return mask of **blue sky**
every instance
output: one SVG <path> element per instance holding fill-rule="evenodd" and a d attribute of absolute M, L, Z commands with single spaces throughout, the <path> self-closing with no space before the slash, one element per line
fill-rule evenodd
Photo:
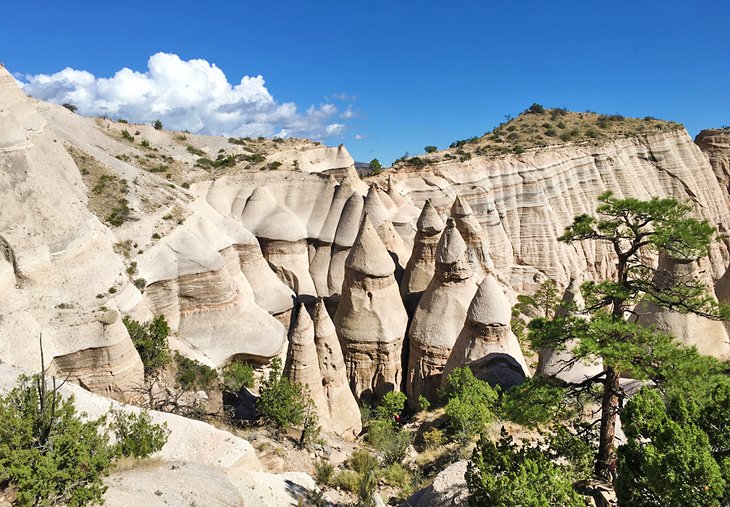
<path fill-rule="evenodd" d="M 178 55 L 182 62 L 199 58 L 217 66 L 234 86 L 245 76 L 263 76 L 269 98 L 255 104 L 262 123 L 281 119 L 294 125 L 287 132 L 327 135 L 327 144 L 344 143 L 357 160 L 367 161 L 375 157 L 388 164 L 405 152 L 420 153 L 425 145 L 447 146 L 453 140 L 483 133 L 502 121 L 505 114 L 515 115 L 535 101 L 550 106 L 642 117 L 648 115 L 684 122 L 692 136 L 702 129 L 730 124 L 730 37 L 730 2 L 620 1 L 445 2 L 441 1 L 269 1 L 143 1 L 103 2 L 82 0 L 70 2 L 38 1 L 4 2 L 0 9 L 0 60 L 16 75 L 54 74 L 68 66 L 106 79 L 125 67 L 144 74 L 151 56 L 160 52 Z M 293 102 L 298 106 L 295 114 L 280 105 Z M 38 94 L 59 92 L 45 87 Z M 251 108 L 239 111 L 241 115 L 251 114 Z"/>

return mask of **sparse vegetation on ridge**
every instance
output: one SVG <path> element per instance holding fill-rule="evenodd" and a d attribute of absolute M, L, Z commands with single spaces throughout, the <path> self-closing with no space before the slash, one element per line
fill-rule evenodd
<path fill-rule="evenodd" d="M 433 161 L 456 158 L 463 162 L 469 160 L 473 156 L 495 157 L 509 154 L 520 154 L 532 149 L 568 143 L 584 143 L 609 141 L 618 138 L 645 135 L 661 132 L 667 132 L 682 129 L 682 125 L 676 122 L 659 120 L 653 117 L 637 118 L 627 118 L 619 114 L 608 115 L 591 112 L 571 112 L 564 108 L 546 108 L 540 104 L 535 103 L 516 118 L 507 115 L 506 121 L 483 135 L 457 140 L 450 144 L 448 152 L 437 152 L 432 145 L 423 149 L 428 156 L 423 160 L 412 161 L 420 157 L 409 157 L 408 154 L 393 162 L 393 166 L 401 167 L 408 166 L 417 168 Z"/>

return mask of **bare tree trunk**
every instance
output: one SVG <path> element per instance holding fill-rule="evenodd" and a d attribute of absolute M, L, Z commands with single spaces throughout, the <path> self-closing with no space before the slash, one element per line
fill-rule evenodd
<path fill-rule="evenodd" d="M 599 448 L 595 466 L 595 474 L 600 477 L 608 481 L 612 482 L 614 477 L 616 466 L 616 457 L 614 445 L 616 426 L 616 421 L 619 405 L 619 384 L 620 374 L 613 368 L 609 366 L 606 370 L 606 377 L 604 381 L 604 390 L 602 402 Z"/>

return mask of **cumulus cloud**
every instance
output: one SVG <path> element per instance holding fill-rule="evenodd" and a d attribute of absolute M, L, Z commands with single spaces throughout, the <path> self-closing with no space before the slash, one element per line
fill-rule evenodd
<path fill-rule="evenodd" d="M 133 122 L 147 123 L 159 119 L 167 128 L 208 134 L 238 136 L 269 136 L 323 138 L 340 135 L 346 130 L 346 125 L 332 120 L 338 117 L 338 109 L 335 105 L 327 103 L 300 111 L 294 102 L 277 102 L 267 89 L 263 76 L 244 76 L 237 85 L 230 83 L 221 69 L 203 59 L 182 60 L 177 55 L 159 52 L 149 58 L 147 72 L 138 72 L 125 67 L 109 78 L 97 77 L 88 72 L 68 68 L 51 75 L 43 74 L 24 76 L 21 83 L 26 93 L 37 98 L 56 103 L 71 103 L 77 106 L 80 114 L 92 116 L 106 115 L 112 118 L 123 118 Z"/>
<path fill-rule="evenodd" d="M 348 106 L 340 115 L 340 118 L 346 120 L 352 119 L 356 117 L 356 113 L 352 108 L 352 106 Z"/>

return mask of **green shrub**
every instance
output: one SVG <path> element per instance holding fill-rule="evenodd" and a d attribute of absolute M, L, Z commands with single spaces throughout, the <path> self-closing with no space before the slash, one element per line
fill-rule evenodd
<path fill-rule="evenodd" d="M 412 434 L 398 425 L 392 420 L 376 419 L 371 421 L 368 427 L 368 441 L 381 456 L 384 463 L 388 464 L 400 462 L 404 459 L 408 446 L 410 446 L 413 440 Z"/>
<path fill-rule="evenodd" d="M 140 277 L 141 278 L 135 278 L 133 282 L 136 288 L 140 290 L 142 290 L 146 287 L 147 283 L 147 282 L 144 278 Z"/>
<path fill-rule="evenodd" d="M 140 144 L 141 144 L 141 146 L 145 148 L 149 148 L 150 146 L 149 141 L 145 139 L 143 139 Z"/>
<path fill-rule="evenodd" d="M 517 154 L 520 154 L 525 152 L 525 148 L 524 147 L 520 145 L 516 145 L 513 149 L 513 152 Z"/>
<path fill-rule="evenodd" d="M 369 173 L 371 176 L 379 174 L 382 172 L 382 165 L 378 159 L 374 158 L 369 162 L 368 167 L 370 172 Z"/>
<path fill-rule="evenodd" d="M 248 364 L 243 362 L 233 361 L 223 368 L 223 388 L 228 391 L 236 393 L 240 392 L 244 388 L 250 388 L 254 386 L 254 368 Z"/>
<path fill-rule="evenodd" d="M 112 209 L 108 217 L 107 218 L 107 222 L 111 225 L 117 227 L 122 225 L 129 217 L 131 213 L 131 208 L 129 207 L 127 199 L 122 198 L 117 201 L 117 203 Z"/>
<path fill-rule="evenodd" d="M 292 382 L 286 377 L 282 375 L 282 366 L 280 358 L 273 358 L 268 376 L 262 381 L 260 389 L 260 396 L 256 403 L 257 410 L 261 417 L 279 433 L 286 428 L 296 426 L 303 422 L 305 406 L 301 386 Z"/>
<path fill-rule="evenodd" d="M 419 410 L 423 412 L 427 411 L 430 408 L 431 404 L 429 400 L 424 396 L 419 394 L 418 401 Z"/>
<path fill-rule="evenodd" d="M 433 429 L 423 432 L 423 440 L 426 448 L 434 449 L 439 447 L 443 445 L 445 440 L 443 430 L 436 428 L 431 428 Z"/>
<path fill-rule="evenodd" d="M 186 148 L 188 152 L 199 157 L 201 157 L 206 154 L 205 153 L 204 151 L 194 147 L 195 146 L 189 145 Z"/>
<path fill-rule="evenodd" d="M 424 147 L 424 151 L 427 153 L 433 153 L 437 151 L 437 147 L 432 145 L 429 145 Z"/>
<path fill-rule="evenodd" d="M 125 316 L 123 321 L 136 348 L 144 365 L 145 376 L 155 375 L 169 363 L 170 359 L 170 353 L 167 341 L 167 337 L 169 333 L 169 327 L 164 317 L 160 315 L 148 323 L 142 324 Z"/>
<path fill-rule="evenodd" d="M 545 111 L 544 107 L 540 104 L 536 103 L 534 103 L 527 109 L 527 113 L 534 114 L 543 114 Z"/>
<path fill-rule="evenodd" d="M 333 477 L 332 482 L 332 487 L 339 488 L 352 493 L 357 493 L 360 480 L 360 475 L 354 471 L 348 470 L 344 470 Z"/>
<path fill-rule="evenodd" d="M 474 451 L 465 476 L 469 492 L 469 505 L 487 505 L 495 507 L 512 507 L 518 505 L 524 507 L 585 507 L 585 501 L 573 488 L 573 483 L 576 478 L 568 468 L 555 464 L 539 447 L 517 446 L 503 429 L 501 439 L 495 444 L 485 437 L 481 437 Z"/>
<path fill-rule="evenodd" d="M 75 113 L 78 109 L 78 107 L 70 103 L 63 103 L 62 106 L 70 111 Z"/>
<path fill-rule="evenodd" d="M 407 398 L 404 393 L 397 391 L 389 391 L 384 395 L 376 409 L 376 418 L 387 420 L 392 420 L 403 412 Z"/>
<path fill-rule="evenodd" d="M 152 423 L 151 417 L 147 411 L 143 410 L 138 413 L 125 412 L 119 409 L 111 409 L 109 413 L 111 417 L 110 428 L 116 435 L 116 448 L 123 457 L 145 458 L 162 449 L 166 442 L 169 434 L 166 423 L 160 426 Z"/>
<path fill-rule="evenodd" d="M 124 128 L 121 132 L 121 134 L 122 138 L 128 141 L 133 142 L 135 141 L 134 137 L 125 129 Z"/>
<path fill-rule="evenodd" d="M 103 481 L 119 452 L 109 444 L 109 437 L 104 427 L 105 417 L 97 419 L 82 419 L 76 411 L 72 398 L 62 398 L 55 388 L 48 389 L 44 376 L 36 375 L 32 377 L 21 376 L 16 387 L 0 399 L 0 485 L 17 488 L 17 498 L 14 505 L 18 507 L 65 505 L 76 507 L 100 503 L 107 487 Z"/>
<path fill-rule="evenodd" d="M 490 386 L 487 382 L 477 379 L 468 367 L 455 368 L 449 375 L 441 395 L 446 399 L 446 413 L 453 436 L 458 440 L 466 441 L 479 434 L 485 429 L 487 424 L 495 419 L 494 409 L 499 397 L 498 391 Z"/>
<path fill-rule="evenodd" d="M 183 390 L 198 390 L 209 391 L 214 387 L 218 379 L 218 376 L 215 370 L 195 360 L 182 355 L 176 352 L 174 358 L 177 369 L 176 376 L 176 382 Z"/>
<path fill-rule="evenodd" d="M 332 485 L 334 478 L 334 466 L 326 460 L 320 460 L 315 463 L 315 481 L 319 486 L 324 487 Z"/>
<path fill-rule="evenodd" d="M 158 119 L 152 123 L 153 128 L 156 130 L 160 130 L 164 127 L 163 126 L 162 122 Z"/>

